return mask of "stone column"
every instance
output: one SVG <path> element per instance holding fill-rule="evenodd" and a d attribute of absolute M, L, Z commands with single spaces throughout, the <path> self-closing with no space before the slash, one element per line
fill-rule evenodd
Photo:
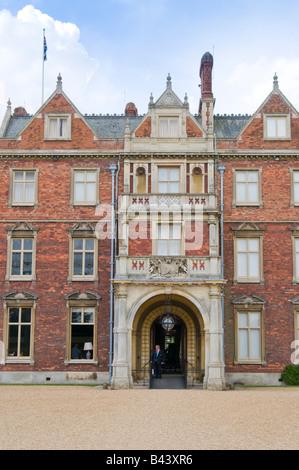
<path fill-rule="evenodd" d="M 115 285 L 115 303 L 114 326 L 113 332 L 114 334 L 113 369 L 113 373 L 111 387 L 113 389 L 130 388 L 128 357 L 128 335 L 126 322 L 127 310 L 127 290 L 125 284 Z"/>
<path fill-rule="evenodd" d="M 223 332 L 221 302 L 221 284 L 212 284 L 210 287 L 210 323 L 209 338 L 210 336 L 209 360 L 207 367 L 206 388 L 213 390 L 223 390 L 225 386 L 223 352 Z"/>

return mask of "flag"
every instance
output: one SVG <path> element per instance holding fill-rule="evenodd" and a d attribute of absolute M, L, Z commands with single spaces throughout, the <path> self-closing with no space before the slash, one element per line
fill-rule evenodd
<path fill-rule="evenodd" d="M 48 60 L 47 59 L 47 44 L 45 34 L 45 29 L 44 32 L 44 42 L 43 51 L 44 61 Z"/>

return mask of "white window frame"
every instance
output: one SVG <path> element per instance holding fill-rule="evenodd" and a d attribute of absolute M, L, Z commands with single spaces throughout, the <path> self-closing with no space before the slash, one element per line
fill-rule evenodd
<path fill-rule="evenodd" d="M 260 364 L 265 363 L 264 355 L 264 331 L 263 308 L 246 308 L 237 308 L 235 311 L 235 322 L 236 326 L 235 335 L 235 364 Z M 251 345 L 250 336 L 253 331 L 259 331 L 259 357 L 252 357 L 251 350 Z M 244 357 L 240 356 L 240 330 L 247 331 L 248 357 Z M 259 315 L 259 325 L 257 326 L 251 325 L 250 320 L 250 314 Z M 240 314 L 247 315 L 247 326 L 240 325 Z"/>
<path fill-rule="evenodd" d="M 291 114 L 264 114 L 263 118 L 264 136 L 264 140 L 290 140 L 291 136 L 290 115 Z M 278 121 L 281 119 L 285 119 L 286 134 L 283 136 L 279 136 L 278 133 Z M 269 136 L 268 127 L 268 119 L 274 119 L 275 121 L 275 126 L 276 132 L 275 136 Z"/>
<path fill-rule="evenodd" d="M 298 231 L 295 231 L 293 236 L 292 237 L 293 258 L 293 284 L 298 284 L 299 282 L 299 235 Z"/>
<path fill-rule="evenodd" d="M 179 116 L 159 116 L 159 137 L 162 138 L 179 138 Z M 176 130 L 177 131 L 173 132 L 172 124 L 176 122 Z"/>
<path fill-rule="evenodd" d="M 96 353 L 95 347 L 96 343 L 96 309 L 94 306 L 82 305 L 74 306 L 70 307 L 70 339 L 68 347 L 69 347 L 69 361 L 72 363 L 76 362 L 80 363 L 89 362 L 94 362 L 94 356 Z M 93 348 L 92 353 L 92 358 L 82 358 L 74 359 L 71 357 L 72 345 L 72 330 L 73 326 L 81 326 L 87 325 L 93 327 L 93 333 L 92 344 Z M 84 322 L 84 314 L 86 310 L 92 310 L 93 316 L 93 322 Z M 81 322 L 73 322 L 73 311 L 81 311 Z"/>
<path fill-rule="evenodd" d="M 183 235 L 184 231 L 184 224 L 180 221 L 173 220 L 168 222 L 163 220 L 159 221 L 154 221 L 152 224 L 152 250 L 153 256 L 165 257 L 178 256 L 183 256 L 185 252 L 185 247 Z M 180 238 L 160 238 L 160 229 L 161 225 L 168 227 L 168 235 L 170 235 L 170 227 L 175 225 L 178 226 L 179 231 L 180 235 Z M 167 241 L 167 253 L 159 253 L 159 240 L 163 240 Z M 171 252 L 171 240 L 179 240 L 179 253 L 175 253 Z"/>
<path fill-rule="evenodd" d="M 71 168 L 71 205 L 82 206 L 94 206 L 99 204 L 99 178 L 100 170 L 93 168 Z M 87 173 L 95 173 L 95 196 L 93 201 L 88 201 L 84 200 L 82 201 L 76 200 L 76 174 L 84 172 L 84 194 L 86 194 L 86 184 L 88 184 L 86 177 Z"/>
<path fill-rule="evenodd" d="M 253 232 L 251 235 L 246 234 L 242 235 L 239 233 L 235 235 L 234 240 L 234 283 L 264 283 L 263 272 L 263 236 Z M 258 254 L 258 267 L 259 271 L 258 276 L 250 276 L 249 267 L 249 261 L 251 252 L 253 254 Z M 243 254 L 246 253 L 247 263 L 247 275 L 242 277 L 239 273 L 239 254 Z M 258 240 L 258 251 L 251 251 L 249 247 L 249 240 Z M 246 240 L 246 251 L 240 251 L 238 248 L 238 240 Z"/>
<path fill-rule="evenodd" d="M 253 169 L 245 168 L 233 168 L 233 201 L 232 203 L 233 207 L 240 206 L 257 206 L 262 207 L 262 170 L 259 168 L 251 168 Z M 242 183 L 238 181 L 238 174 L 243 173 L 241 172 L 245 173 L 245 180 L 244 182 L 246 186 L 246 192 L 247 198 L 243 201 L 239 199 L 238 194 L 238 185 Z M 257 197 L 255 201 L 248 201 L 248 185 L 256 183 L 257 191 Z M 255 173 L 257 174 L 257 182 L 250 182 L 250 174 Z"/>
<path fill-rule="evenodd" d="M 290 169 L 291 183 L 291 207 L 298 206 L 299 206 L 299 168 L 292 168 Z M 296 190 L 294 189 L 297 189 L 298 193 L 298 199 L 296 199 Z"/>
<path fill-rule="evenodd" d="M 160 165 L 162 166 L 157 166 L 157 192 L 160 194 L 176 194 L 180 193 L 181 185 L 181 168 L 178 166 L 172 165 L 174 166 L 164 166 Z M 170 173 L 172 169 L 176 169 L 178 172 L 178 180 L 171 180 L 170 177 Z M 167 179 L 160 179 L 159 172 L 160 174 L 160 170 L 167 170 L 168 176 L 167 174 Z M 160 183 L 168 184 L 167 185 L 167 191 L 165 192 L 160 190 Z M 170 191 L 170 187 L 172 183 L 177 183 L 177 190 L 173 191 Z"/>
<path fill-rule="evenodd" d="M 84 234 L 76 234 L 76 236 L 70 235 L 70 243 L 69 266 L 69 281 L 98 281 L 98 239 L 94 236 L 84 236 Z M 93 274 L 84 275 L 85 258 L 85 254 L 93 252 Z M 83 253 L 82 275 L 74 274 L 74 261 L 76 252 Z M 83 240 L 83 250 L 74 250 L 75 242 L 77 239 Z M 91 238 L 94 242 L 94 249 L 92 250 L 85 249 L 86 245 L 86 240 L 90 240 Z"/>
<path fill-rule="evenodd" d="M 20 227 L 19 229 L 9 229 L 7 237 L 7 253 L 6 274 L 5 281 L 36 281 L 36 248 L 38 228 L 24 228 Z M 22 240 L 21 259 L 21 268 L 22 270 L 23 263 L 24 249 L 23 251 L 24 244 L 24 240 L 28 239 L 32 240 L 32 250 L 29 251 L 32 253 L 32 270 L 31 275 L 24 275 L 20 273 L 19 275 L 12 275 L 12 264 L 13 252 L 18 250 L 13 250 L 13 241 L 17 239 Z"/>
<path fill-rule="evenodd" d="M 64 114 L 58 113 L 48 113 L 50 114 L 45 114 L 45 122 L 44 139 L 47 140 L 71 140 L 71 116 L 73 116 L 69 113 Z M 55 119 L 57 122 L 56 135 L 52 136 L 50 134 L 50 121 Z M 64 135 L 60 135 L 60 130 L 59 132 L 60 124 L 61 120 L 66 120 L 66 131 Z"/>
<path fill-rule="evenodd" d="M 33 206 L 38 205 L 38 168 L 10 168 L 9 189 L 9 197 L 8 206 Z M 26 187 L 26 183 L 32 184 L 32 182 L 34 186 L 33 193 L 33 200 L 27 201 L 25 199 Z M 23 185 L 23 196 L 22 200 L 15 200 L 15 184 L 22 183 Z M 26 180 L 26 173 L 33 173 L 34 175 L 33 180 Z M 16 173 L 23 173 L 23 178 L 20 180 L 16 180 Z"/>
<path fill-rule="evenodd" d="M 24 299 L 20 299 L 18 293 L 14 292 L 4 296 L 5 299 L 4 304 L 4 336 L 5 356 L 4 360 L 6 364 L 13 363 L 19 363 L 34 364 L 34 340 L 35 322 L 36 302 L 37 296 L 33 295 L 27 296 L 28 292 L 26 290 L 25 297 L 23 293 Z M 30 331 L 30 347 L 29 356 L 15 355 L 8 355 L 9 339 L 9 327 L 10 323 L 9 318 L 10 308 L 31 308 Z M 29 324 L 29 322 L 24 322 L 25 325 Z M 19 322 L 14 324 L 21 324 Z"/>

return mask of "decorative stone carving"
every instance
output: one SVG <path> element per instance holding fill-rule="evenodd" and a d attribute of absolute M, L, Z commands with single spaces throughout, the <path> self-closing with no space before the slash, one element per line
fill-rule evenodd
<path fill-rule="evenodd" d="M 154 259 L 150 260 L 149 265 L 149 272 L 151 276 L 164 277 L 174 277 L 187 274 L 188 272 L 188 265 L 186 259 L 170 258 L 163 258 L 161 259 Z"/>
<path fill-rule="evenodd" d="M 159 196 L 158 201 L 159 206 L 162 205 L 170 206 L 175 205 L 179 205 L 180 203 L 180 198 L 179 196 L 175 196 L 161 195 L 163 196 Z"/>
<path fill-rule="evenodd" d="M 261 297 L 255 294 L 250 295 L 244 294 L 243 294 L 232 300 L 233 305 L 234 304 L 243 305 L 262 305 L 266 303 L 267 301 Z"/>

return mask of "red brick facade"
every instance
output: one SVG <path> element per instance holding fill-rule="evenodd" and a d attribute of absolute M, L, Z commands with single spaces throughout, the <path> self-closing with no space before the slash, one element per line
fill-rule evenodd
<path fill-rule="evenodd" d="M 299 239 L 299 203 L 293 176 L 299 174 L 299 115 L 280 91 L 276 79 L 272 92 L 252 117 L 246 117 L 234 132 L 222 131 L 220 118 L 214 117 L 218 163 L 226 166 L 223 176 L 223 253 L 214 253 L 221 237 L 219 221 L 221 197 L 220 173 L 215 167 L 215 148 L 199 146 L 211 141 L 213 101 L 211 73 L 214 58 L 206 52 L 201 65 L 202 95 L 200 110 L 206 113 L 207 123 L 201 123 L 201 116 L 189 116 L 186 104 L 181 105 L 183 112 L 184 138 L 191 146 L 185 154 L 179 148 L 167 150 L 163 146 L 151 155 L 144 149 L 130 153 L 128 145 L 136 138 L 137 146 L 142 138 L 150 140 L 152 129 L 151 115 L 140 117 L 134 104 L 130 103 L 124 117 L 84 118 L 59 87 L 35 116 L 29 117 L 24 109 L 17 109 L 0 138 L 0 205 L 1 209 L 0 232 L 0 286 L 3 301 L 0 305 L 0 341 L 3 346 L 0 358 L 0 373 L 39 372 L 72 374 L 83 372 L 95 377 L 100 373 L 108 373 L 111 335 L 111 250 L 115 249 L 113 263 L 123 248 L 118 243 L 123 241 L 122 225 L 117 226 L 117 243 L 112 246 L 110 236 L 111 224 L 101 226 L 101 236 L 95 236 L 98 219 L 97 204 L 104 204 L 109 212 L 113 198 L 124 194 L 132 199 L 134 204 L 148 204 L 157 181 L 153 181 L 154 170 L 169 160 L 174 168 L 180 165 L 180 188 L 184 188 L 182 197 L 190 195 L 189 206 L 194 209 L 194 201 L 204 203 L 203 246 L 188 249 L 181 255 L 184 263 L 193 257 L 193 268 L 201 272 L 212 258 L 223 256 L 224 280 L 217 277 L 195 279 L 198 284 L 223 282 L 224 288 L 224 325 L 225 371 L 227 376 L 237 374 L 255 374 L 280 373 L 290 361 L 293 340 L 298 339 L 297 320 L 299 269 L 295 264 L 294 240 Z M 82 308 L 95 308 L 93 361 L 71 361 L 71 311 Z M 32 349 L 27 359 L 8 354 L 8 340 L 14 325 L 8 321 L 8 309 L 34 305 L 34 317 L 32 321 Z M 15 278 L 10 274 L 12 254 L 12 239 L 29 238 L 35 242 L 34 258 L 35 274 L 31 279 Z M 132 271 L 145 270 L 145 259 L 156 256 L 150 233 L 151 226 L 149 220 L 137 226 L 142 238 L 129 240 L 126 257 L 140 257 L 131 261 Z M 72 270 L 75 254 L 73 239 L 94 239 L 94 278 L 75 277 Z M 259 354 L 245 359 L 240 344 L 245 332 L 238 320 L 245 312 L 259 313 L 259 326 L 245 331 L 258 336 Z M 18 182 L 15 175 L 22 180 L 29 172 L 35 175 L 35 195 L 30 204 L 14 203 L 14 192 Z M 74 203 L 75 172 L 86 178 L 79 188 L 87 190 L 89 176 L 94 177 L 95 199 L 92 203 Z M 70 130 L 57 138 L 49 137 L 49 119 L 63 117 Z M 145 172 L 146 191 L 139 195 L 134 191 L 138 157 Z M 267 118 L 283 119 L 285 136 L 273 139 Z M 202 175 L 202 193 L 192 195 L 191 182 L 194 169 Z M 239 200 L 245 189 L 255 191 L 254 203 Z M 240 261 L 246 258 L 248 279 L 241 278 Z M 237 248 L 239 241 L 254 240 L 255 248 Z M 214 195 L 216 177 L 218 196 L 216 211 L 209 202 Z M 250 259 L 254 259 L 255 276 L 250 273 Z M 237 120 L 229 117 L 225 123 L 235 126 Z M 183 263 L 185 279 L 188 269 Z M 128 140 L 128 122 L 131 127 Z"/>

